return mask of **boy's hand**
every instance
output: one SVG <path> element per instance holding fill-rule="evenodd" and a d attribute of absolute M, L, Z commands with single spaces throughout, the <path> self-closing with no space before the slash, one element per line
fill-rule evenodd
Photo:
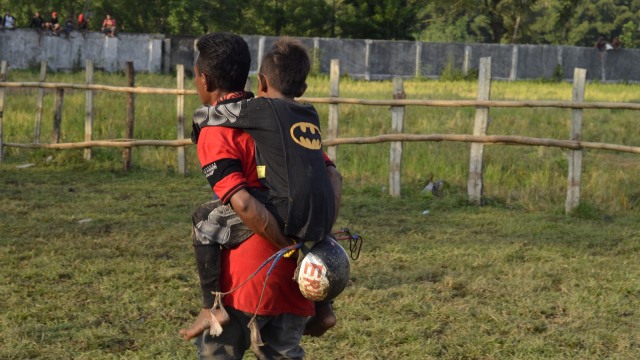
<path fill-rule="evenodd" d="M 181 329 L 179 332 L 184 340 L 189 340 L 198 336 L 205 330 L 211 326 L 211 309 L 202 308 L 200 312 L 192 324 L 188 329 Z"/>

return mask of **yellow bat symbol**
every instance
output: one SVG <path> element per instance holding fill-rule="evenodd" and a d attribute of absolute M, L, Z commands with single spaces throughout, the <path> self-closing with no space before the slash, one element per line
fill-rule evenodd
<path fill-rule="evenodd" d="M 308 149 L 315 150 L 321 149 L 322 146 L 320 129 L 315 125 L 311 123 L 305 122 L 300 122 L 293 125 L 290 130 L 290 134 L 293 140 L 298 144 Z"/>

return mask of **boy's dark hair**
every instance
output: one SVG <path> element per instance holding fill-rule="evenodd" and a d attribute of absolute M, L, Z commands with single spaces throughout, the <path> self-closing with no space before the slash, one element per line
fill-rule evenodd
<path fill-rule="evenodd" d="M 302 95 L 306 89 L 306 79 L 311 68 L 311 63 L 308 52 L 304 46 L 299 40 L 283 37 L 274 44 L 271 48 L 264 56 L 260 68 L 260 72 L 269 78 L 271 85 L 285 96 L 290 97 L 298 97 Z"/>
<path fill-rule="evenodd" d="M 207 86 L 210 89 L 219 89 L 227 91 L 242 91 L 246 83 L 251 63 L 251 58 L 248 46 L 243 38 L 235 34 L 223 32 L 205 34 L 197 42 L 196 46 L 199 53 L 196 61 L 199 71 L 206 74 Z"/>

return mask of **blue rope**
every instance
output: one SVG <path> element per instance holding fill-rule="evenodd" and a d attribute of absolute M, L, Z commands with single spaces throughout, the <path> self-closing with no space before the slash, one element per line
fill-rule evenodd
<path fill-rule="evenodd" d="M 244 285 L 256 275 L 263 268 L 270 262 L 273 261 L 273 262 L 268 271 L 266 276 L 263 289 L 258 306 L 259 306 L 262 300 L 262 296 L 266 287 L 266 282 L 268 279 L 277 262 L 288 252 L 294 250 L 301 248 L 305 244 L 301 242 L 302 243 L 296 243 L 281 249 L 267 259 L 259 266 L 255 272 L 250 275 L 247 279 L 240 284 L 234 288 L 224 293 L 224 295 L 231 293 L 235 291 Z"/>

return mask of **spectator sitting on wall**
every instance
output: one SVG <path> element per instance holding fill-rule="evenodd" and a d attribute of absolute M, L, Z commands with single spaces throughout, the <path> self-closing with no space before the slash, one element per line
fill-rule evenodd
<path fill-rule="evenodd" d="M 15 25 L 16 21 L 15 17 L 12 16 L 9 11 L 6 11 L 6 12 L 2 20 L 2 24 L 0 24 L 0 28 L 11 30 L 15 29 Z"/>
<path fill-rule="evenodd" d="M 40 12 L 35 12 L 35 14 L 32 18 L 31 22 L 30 27 L 35 29 L 38 31 L 42 30 L 42 27 L 43 29 L 45 23 L 44 20 L 41 15 Z"/>
<path fill-rule="evenodd" d="M 77 27 L 78 31 L 85 32 L 87 31 L 88 27 L 87 20 L 86 22 L 85 15 L 82 13 L 81 12 L 78 16 L 77 21 Z"/>
<path fill-rule="evenodd" d="M 116 20 L 113 18 L 108 14 L 107 14 L 105 19 L 103 22 L 101 31 L 107 36 L 109 37 L 113 37 L 115 36 L 116 28 Z"/>
<path fill-rule="evenodd" d="M 73 31 L 74 29 L 72 18 L 69 15 L 66 20 L 64 26 L 64 31 L 67 35 Z"/>
<path fill-rule="evenodd" d="M 606 48 L 607 42 L 604 36 L 601 35 L 595 45 L 596 48 L 601 52 L 603 52 L 607 50 Z"/>
<path fill-rule="evenodd" d="M 57 36 L 61 30 L 58 17 L 56 12 L 52 12 L 50 21 L 46 23 L 45 24 L 45 29 L 50 30 L 52 35 L 56 35 Z"/>
<path fill-rule="evenodd" d="M 622 45 L 618 35 L 612 40 L 612 45 L 614 49 L 620 49 Z"/>

